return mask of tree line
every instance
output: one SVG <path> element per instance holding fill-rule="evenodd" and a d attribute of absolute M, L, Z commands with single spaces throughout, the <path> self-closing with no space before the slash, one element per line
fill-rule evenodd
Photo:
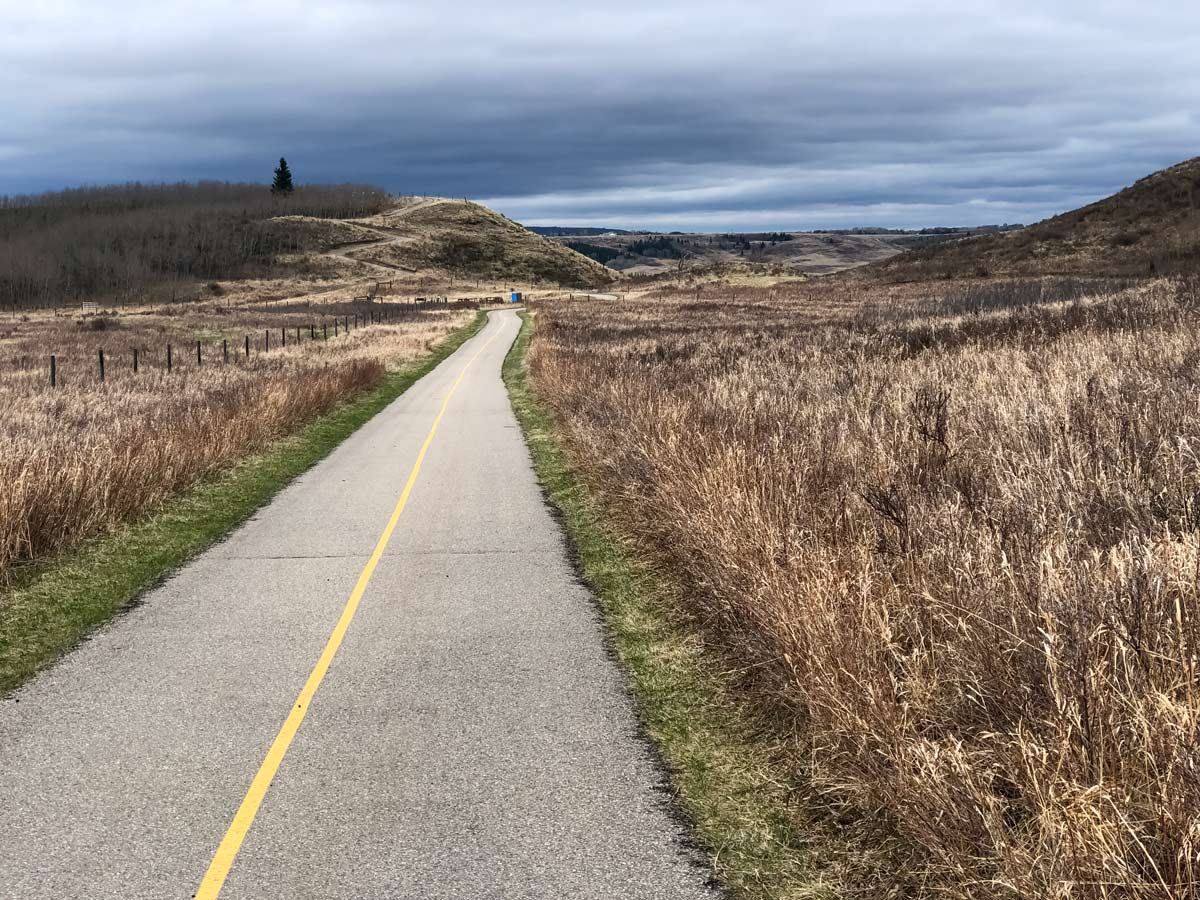
<path fill-rule="evenodd" d="M 286 193 L 272 192 L 261 185 L 219 182 L 152 184 L 133 183 L 115 186 L 80 188 L 35 195 L 0 197 L 0 305 L 28 309 L 79 300 L 143 296 L 166 285 L 199 280 L 238 277 L 250 270 L 268 268 L 276 254 L 306 250 L 304 234 L 276 217 L 294 215 L 341 219 L 370 215 L 384 209 L 390 197 L 381 189 L 365 185 L 299 186 Z"/>

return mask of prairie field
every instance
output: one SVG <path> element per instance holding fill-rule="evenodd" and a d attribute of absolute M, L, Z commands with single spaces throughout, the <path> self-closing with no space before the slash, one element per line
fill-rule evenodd
<path fill-rule="evenodd" d="M 388 371 L 418 358 L 475 313 L 466 308 L 429 309 L 397 304 L 356 305 L 348 303 L 269 305 L 211 301 L 81 315 L 28 315 L 0 320 L 0 393 L 5 411 L 0 427 L 0 584 L 18 566 L 148 513 L 169 497 L 279 440 L 338 404 L 381 382 Z M 56 361 L 56 387 L 50 385 L 49 356 Z M 100 351 L 105 353 L 104 380 L 100 376 Z"/>
<path fill-rule="evenodd" d="M 528 369 L 571 454 L 623 537 L 660 572 L 681 622 L 699 634 L 786 759 L 778 776 L 794 786 L 805 810 L 848 840 L 843 879 L 850 894 L 960 898 L 1185 898 L 1200 891 L 1200 287 L 1195 280 L 1112 281 L 1044 279 L 884 286 L 855 280 L 761 288 L 664 289 L 631 301 L 541 304 Z"/>

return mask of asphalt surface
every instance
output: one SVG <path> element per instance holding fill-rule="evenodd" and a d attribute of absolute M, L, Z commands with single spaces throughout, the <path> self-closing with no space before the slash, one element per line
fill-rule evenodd
<path fill-rule="evenodd" d="M 592 598 L 574 577 L 561 532 L 545 505 L 500 377 L 501 362 L 519 328 L 515 313 L 493 313 L 487 328 L 220 544 L 188 565 L 64 659 L 0 702 L 0 898 L 190 898 L 196 893 L 231 822 L 341 615 L 395 505 L 444 399 L 467 362 L 491 339 L 453 393 L 400 519 L 341 644 L 229 870 L 220 898 L 248 898 L 713 898 L 708 871 L 672 814 L 660 772 L 642 740 L 622 675 L 608 654 Z"/>

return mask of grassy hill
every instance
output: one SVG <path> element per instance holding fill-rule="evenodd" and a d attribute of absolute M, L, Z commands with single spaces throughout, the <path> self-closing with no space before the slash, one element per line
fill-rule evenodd
<path fill-rule="evenodd" d="M 924 248 L 877 265 L 874 271 L 887 277 L 902 279 L 946 278 L 1017 274 L 1080 274 L 1126 276 L 1148 276 L 1200 271 L 1200 156 L 1155 173 L 1112 196 L 1014 232 L 967 239 Z"/>
<path fill-rule="evenodd" d="M 434 269 L 465 276 L 546 282 L 575 287 L 599 287 L 613 282 L 615 272 L 557 242 L 538 235 L 488 208 L 469 201 L 439 198 L 411 198 L 400 201 L 382 213 L 360 221 L 398 238 L 356 254 L 359 259 L 374 259 L 382 263 L 417 269 Z"/>

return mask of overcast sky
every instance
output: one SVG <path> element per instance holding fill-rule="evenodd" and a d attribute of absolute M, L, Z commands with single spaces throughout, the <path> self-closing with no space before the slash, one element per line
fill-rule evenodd
<path fill-rule="evenodd" d="M 1140 176 L 1200 153 L 1200 5 L 1179 0 L 853 0 L 745 4 L 719 0 L 400 2 L 393 0 L 90 0 L 0 0 L 0 195 L 91 183 L 209 178 L 267 181 L 280 154 L 287 157 L 298 181 L 367 181 L 397 192 L 464 196 L 481 200 L 525 223 L 724 230 L 872 225 L 914 226 L 1032 221 L 1106 195 Z"/>

